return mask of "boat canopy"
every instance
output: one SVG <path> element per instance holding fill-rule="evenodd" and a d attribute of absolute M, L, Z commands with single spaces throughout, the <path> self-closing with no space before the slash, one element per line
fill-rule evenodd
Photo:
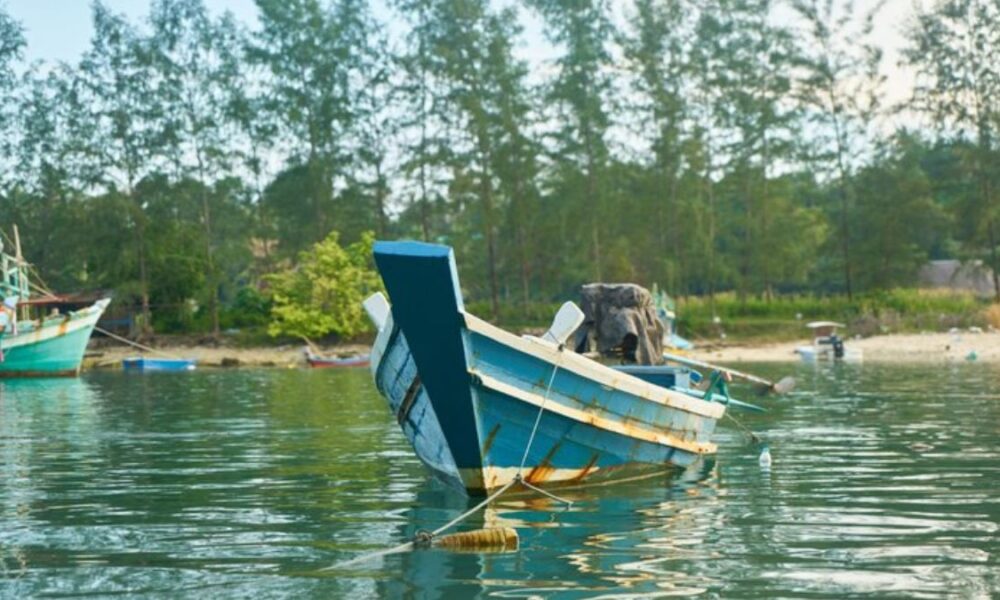
<path fill-rule="evenodd" d="M 806 326 L 811 329 L 823 328 L 827 328 L 846 327 L 846 324 L 830 321 L 815 321 L 807 324 Z"/>
<path fill-rule="evenodd" d="M 638 285 L 629 283 L 617 284 L 594 283 L 581 286 L 581 306 L 584 316 L 583 324 L 576 333 L 576 349 L 583 352 L 595 350 L 605 355 L 620 354 L 625 361 L 645 365 L 654 365 L 662 363 L 663 341 L 663 324 L 657 316 L 653 299 L 649 291 Z"/>

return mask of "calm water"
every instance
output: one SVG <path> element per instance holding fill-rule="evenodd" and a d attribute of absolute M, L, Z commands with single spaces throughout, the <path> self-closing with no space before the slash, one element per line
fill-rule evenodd
<path fill-rule="evenodd" d="M 798 367 L 799 390 L 789 398 L 765 400 L 774 410 L 744 421 L 769 441 L 774 461 L 770 471 L 760 468 L 757 450 L 733 427 L 722 428 L 716 464 L 674 479 L 659 478 L 571 494 L 576 503 L 570 510 L 534 497 L 509 498 L 468 523 L 469 528 L 498 523 L 518 528 L 523 548 L 508 554 L 458 554 L 434 550 L 384 557 L 352 570 L 319 571 L 337 561 L 397 543 L 420 529 L 437 527 L 469 506 L 466 500 L 427 476 L 373 389 L 367 372 L 236 371 L 136 376 L 100 372 L 77 380 L 0 382 L 0 596 L 293 597 L 498 597 L 651 597 L 681 595 L 736 598 L 809 597 L 1000 597 L 1000 368 L 972 364 L 938 368 L 874 366 L 816 370 Z M 764 374 L 781 375 L 781 369 L 762 366 Z"/>

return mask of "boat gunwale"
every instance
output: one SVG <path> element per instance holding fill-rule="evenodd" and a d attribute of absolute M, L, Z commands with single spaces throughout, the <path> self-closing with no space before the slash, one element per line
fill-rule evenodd
<path fill-rule="evenodd" d="M 553 364 L 558 364 L 560 368 L 603 385 L 619 389 L 638 398 L 704 417 L 721 419 L 726 409 L 725 405 L 695 398 L 651 384 L 625 372 L 616 370 L 571 351 L 567 352 L 552 344 L 544 342 L 522 338 L 489 323 L 467 312 L 462 312 L 466 327 L 473 332 L 503 343 L 525 353 Z"/>

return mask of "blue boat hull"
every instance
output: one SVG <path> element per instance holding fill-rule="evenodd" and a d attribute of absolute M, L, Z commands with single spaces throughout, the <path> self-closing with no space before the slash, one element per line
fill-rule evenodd
<path fill-rule="evenodd" d="M 441 476 L 472 493 L 488 492 L 519 477 L 535 485 L 591 482 L 685 467 L 716 450 L 710 440 L 716 421 L 726 409 L 721 404 L 690 398 L 602 365 L 546 341 L 515 336 L 464 312 L 453 258 L 449 248 L 417 243 L 378 243 L 375 249 L 376 260 L 392 302 L 392 315 L 379 332 L 370 360 L 376 383 L 421 460 Z"/>
<path fill-rule="evenodd" d="M 127 371 L 140 371 L 144 372 L 153 371 L 186 371 L 195 369 L 197 361 L 194 359 L 167 359 L 138 357 L 136 358 L 128 358 L 123 360 L 123 368 Z"/>

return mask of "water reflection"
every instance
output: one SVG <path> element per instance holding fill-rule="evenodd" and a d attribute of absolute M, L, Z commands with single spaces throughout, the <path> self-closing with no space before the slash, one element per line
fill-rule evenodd
<path fill-rule="evenodd" d="M 534 496 L 508 496 L 465 525 L 517 527 L 523 543 L 517 553 L 473 554 L 429 550 L 382 557 L 349 571 L 320 571 L 334 562 L 405 541 L 418 530 L 439 527 L 472 504 L 426 474 L 371 386 L 367 372 L 271 371 L 210 372 L 129 377 L 107 373 L 76 380 L 0 381 L 0 597 L 82 594 L 338 597 L 651 597 L 681 595 L 770 598 L 775 596 L 986 597 L 1000 593 L 1000 453 L 997 448 L 1000 371 L 985 365 L 954 365 L 935 369 L 867 365 L 798 370 L 799 389 L 789 397 L 767 399 L 771 412 L 741 418 L 769 443 L 774 464 L 762 471 L 757 448 L 737 429 L 721 429 L 719 459 L 681 477 L 659 477 L 583 490 L 566 490 L 575 502 L 571 508 Z M 779 368 L 763 366 L 764 374 L 783 375 Z"/>

